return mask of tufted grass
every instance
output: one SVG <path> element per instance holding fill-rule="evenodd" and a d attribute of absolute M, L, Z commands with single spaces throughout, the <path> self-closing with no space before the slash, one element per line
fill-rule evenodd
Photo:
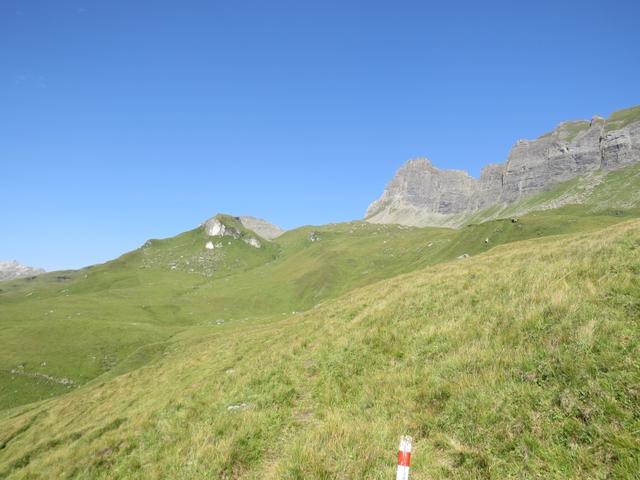
<path fill-rule="evenodd" d="M 633 478 L 640 467 L 640 356 L 640 221 L 633 220 L 600 229 L 509 243 L 468 258 L 441 263 L 356 288 L 301 313 L 227 322 L 216 329 L 196 325 L 175 336 L 140 366 L 120 374 L 98 378 L 57 398 L 4 411 L 0 416 L 0 478 L 127 478 L 236 478 L 261 479 L 357 478 L 368 479 L 393 478 L 398 437 L 403 433 L 414 436 L 413 478 Z"/>

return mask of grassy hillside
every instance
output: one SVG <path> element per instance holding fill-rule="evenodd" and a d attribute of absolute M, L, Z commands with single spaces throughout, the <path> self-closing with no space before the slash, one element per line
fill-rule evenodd
<path fill-rule="evenodd" d="M 633 478 L 640 468 L 640 355 L 640 220 L 631 220 L 599 230 L 513 242 L 467 258 L 419 268 L 413 272 L 362 287 L 296 315 L 274 311 L 259 318 L 234 318 L 212 327 L 194 320 L 143 366 L 120 375 L 105 376 L 57 398 L 0 412 L 0 478 L 263 478 L 270 479 L 345 478 L 393 478 L 398 436 L 407 433 L 415 438 L 413 478 Z M 305 245 L 306 231 L 292 232 L 280 243 L 281 255 L 294 258 L 305 250 L 320 262 L 340 253 L 329 242 L 360 224 L 327 226 L 320 241 Z M 402 233 L 424 236 L 422 244 L 447 240 L 448 231 L 412 229 Z M 393 253 L 400 255 L 401 236 L 388 226 L 369 235 L 399 243 Z M 200 289 L 176 316 L 185 317 L 209 296 Z M 458 247 L 442 247 L 441 258 L 478 243 L 458 238 Z M 360 280 L 330 268 L 326 278 L 340 276 L 354 288 Z M 354 254 L 361 242 L 355 233 L 349 255 L 364 265 L 368 261 Z M 528 228 L 524 218 L 523 225 L 495 223 L 482 229 Z M 203 308 L 196 313 L 200 320 L 218 318 L 214 309 Z M 126 289 L 105 287 L 107 293 L 126 297 Z M 156 329 L 166 316 L 158 309 Z M 240 307 L 229 305 L 229 312 L 241 313 Z M 136 253 L 121 261 L 135 262 Z"/>
<path fill-rule="evenodd" d="M 606 130 L 609 131 L 618 129 L 623 128 L 634 122 L 640 121 L 640 106 L 636 106 L 629 108 L 620 110 L 613 113 L 610 116 L 607 120 L 606 126 Z"/>
<path fill-rule="evenodd" d="M 254 325 L 297 314 L 365 285 L 464 255 L 477 255 L 498 245 L 525 239 L 599 228 L 639 215 L 635 210 L 608 210 L 595 214 L 578 207 L 567 208 L 527 215 L 514 224 L 509 220 L 498 220 L 457 230 L 428 228 L 421 229 L 359 222 L 296 229 L 257 249 L 242 241 L 250 234 L 231 217 L 220 217 L 241 232 L 241 237 L 208 237 L 201 227 L 166 240 L 154 240 L 112 262 L 74 272 L 57 272 L 34 278 L 0 283 L 0 410 L 51 397 L 73 390 L 92 380 L 116 375 L 138 367 L 163 354 L 176 338 L 207 334 L 230 324 L 245 323 Z M 209 240 L 217 246 L 212 251 L 204 247 Z M 319 240 L 309 241 L 312 234 Z"/>

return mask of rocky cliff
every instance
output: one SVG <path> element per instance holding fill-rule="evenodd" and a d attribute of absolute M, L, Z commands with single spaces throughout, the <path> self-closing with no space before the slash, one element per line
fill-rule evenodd
<path fill-rule="evenodd" d="M 385 189 L 383 195 L 370 205 L 365 215 L 366 220 L 373 223 L 395 223 L 418 226 L 459 226 L 471 215 L 485 208 L 499 204 L 507 205 L 535 193 L 543 191 L 558 183 L 598 170 L 615 170 L 640 161 L 640 106 L 615 112 L 607 120 L 596 115 L 589 121 L 573 121 L 561 123 L 556 129 L 535 140 L 519 140 L 512 149 L 506 162 L 502 164 L 490 164 L 483 169 L 479 179 L 475 179 L 465 172 L 458 170 L 440 170 L 425 158 L 410 160 L 403 165 Z"/>
<path fill-rule="evenodd" d="M 23 265 L 15 261 L 0 261 L 0 281 L 33 276 L 41 274 L 45 272 L 44 270 Z"/>

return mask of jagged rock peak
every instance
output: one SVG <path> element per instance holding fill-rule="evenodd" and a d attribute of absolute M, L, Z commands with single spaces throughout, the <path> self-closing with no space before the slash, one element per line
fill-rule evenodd
<path fill-rule="evenodd" d="M 596 115 L 590 120 L 583 120 L 563 122 L 555 129 L 534 140 L 518 140 L 513 147 L 506 162 L 502 164 L 489 164 L 483 169 L 479 181 L 460 170 L 440 170 L 425 158 L 412 159 L 402 165 L 385 189 L 381 197 L 370 205 L 364 218 L 371 223 L 394 223 L 417 226 L 460 226 L 471 215 L 478 211 L 497 204 L 506 205 L 547 189 L 558 183 L 598 170 L 615 170 L 640 161 L 640 106 L 614 112 L 607 120 Z"/>
<path fill-rule="evenodd" d="M 0 261 L 0 281 L 9 280 L 26 277 L 36 276 L 46 272 L 45 270 L 24 265 L 14 260 L 8 261 Z"/>

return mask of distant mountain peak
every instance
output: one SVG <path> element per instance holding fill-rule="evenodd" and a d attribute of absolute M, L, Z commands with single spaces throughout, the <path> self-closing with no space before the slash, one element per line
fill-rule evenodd
<path fill-rule="evenodd" d="M 39 275 L 46 272 L 45 270 L 24 265 L 14 260 L 8 261 L 4 261 L 0 260 L 0 281 L 10 280 L 15 279 Z"/>

